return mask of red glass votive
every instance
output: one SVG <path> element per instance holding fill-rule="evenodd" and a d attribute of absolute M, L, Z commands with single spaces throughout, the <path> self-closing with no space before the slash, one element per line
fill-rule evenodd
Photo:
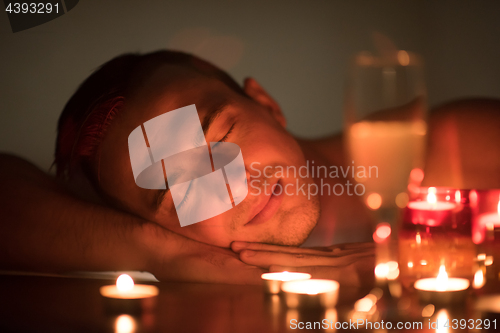
<path fill-rule="evenodd" d="M 472 214 L 472 240 L 477 246 L 477 261 L 479 265 L 483 266 L 485 273 L 484 278 L 489 281 L 497 281 L 500 273 L 500 189 L 493 189 L 489 190 L 472 190 L 470 194 L 470 198 Z"/>
<path fill-rule="evenodd" d="M 471 206 L 473 215 L 472 222 L 472 237 L 475 244 L 480 244 L 484 242 L 500 242 L 500 189 L 496 189 L 494 190 L 475 190 L 471 191 L 470 196 Z"/>
<path fill-rule="evenodd" d="M 440 188 L 430 187 L 428 188 L 418 188 L 418 193 L 410 193 L 411 200 L 408 204 L 404 211 L 403 220 L 403 229 L 408 229 L 412 230 L 421 229 L 417 226 L 423 227 L 440 228 L 444 229 L 455 230 L 463 234 L 471 235 L 471 215 L 469 203 L 469 190 L 460 190 L 448 188 Z"/>
<path fill-rule="evenodd" d="M 460 190 L 449 188 L 419 188 L 410 195 L 410 201 L 404 211 L 403 222 L 398 235 L 399 241 L 399 255 L 400 279 L 403 284 L 408 287 L 417 279 L 435 277 L 440 266 L 444 264 L 448 267 L 452 276 L 472 279 L 474 259 L 476 255 L 476 251 L 471 239 L 471 212 L 469 200 L 469 190 Z"/>

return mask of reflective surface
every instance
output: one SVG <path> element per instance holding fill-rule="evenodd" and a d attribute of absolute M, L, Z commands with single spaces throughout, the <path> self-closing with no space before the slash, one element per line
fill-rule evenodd
<path fill-rule="evenodd" d="M 183 283 L 157 283 L 160 293 L 153 308 L 146 307 L 142 314 L 106 314 L 105 304 L 98 288 L 112 282 L 105 280 L 25 276 L 0 276 L 0 332 L 215 332 L 280 332 L 303 331 L 298 328 L 305 323 L 321 322 L 322 328 L 307 330 L 307 332 L 322 331 L 345 331 L 339 325 L 346 326 L 349 321 L 361 324 L 355 331 L 380 331 L 382 321 L 396 325 L 399 321 L 413 332 L 458 332 L 475 331 L 481 320 L 489 318 L 491 331 L 496 315 L 474 310 L 474 303 L 479 296 L 500 292 L 498 282 L 488 281 L 484 288 L 477 290 L 469 290 L 469 295 L 462 304 L 453 304 L 447 308 L 421 303 L 415 294 L 411 294 L 405 289 L 399 299 L 390 299 L 378 289 L 372 290 L 370 285 L 360 289 L 340 287 L 339 303 L 334 308 L 309 310 L 287 308 L 281 295 L 269 295 L 264 293 L 261 286 L 247 286 Z M 469 325 L 469 318 L 474 321 L 474 329 L 462 328 Z M 488 304 L 488 298 L 482 302 L 483 310 Z M 369 330 L 361 329 L 367 321 Z M 445 327 L 445 318 L 449 319 L 449 327 Z M 454 318 L 458 329 L 453 329 Z"/>

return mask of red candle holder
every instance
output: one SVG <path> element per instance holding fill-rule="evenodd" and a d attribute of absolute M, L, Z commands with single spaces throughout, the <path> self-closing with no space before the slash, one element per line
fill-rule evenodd
<path fill-rule="evenodd" d="M 441 228 L 455 230 L 463 234 L 471 235 L 471 213 L 469 201 L 469 190 L 461 190 L 449 188 L 442 188 L 431 187 L 427 188 L 417 188 L 414 192 L 410 192 L 410 200 L 404 211 L 403 220 L 403 229 Z"/>
<path fill-rule="evenodd" d="M 472 240 L 477 246 L 477 260 L 478 264 L 485 274 L 484 278 L 489 281 L 491 280 L 498 281 L 498 277 L 500 272 L 500 265 L 498 262 L 500 259 L 500 189 L 492 189 L 490 190 L 472 190 L 469 195 L 472 214 Z"/>
<path fill-rule="evenodd" d="M 440 266 L 445 265 L 449 272 L 450 276 L 466 278 L 472 280 L 474 272 L 474 260 L 476 256 L 476 251 L 471 239 L 471 212 L 469 200 L 469 190 L 461 190 L 450 188 L 442 188 L 431 187 L 427 188 L 418 188 L 410 192 L 410 201 L 404 211 L 403 216 L 403 221 L 399 234 L 399 264 L 402 284 L 409 287 L 418 279 L 437 276 Z"/>
<path fill-rule="evenodd" d="M 472 224 L 472 236 L 475 244 L 480 244 L 486 242 L 500 242 L 500 189 L 496 189 L 494 190 L 475 190 L 471 191 L 470 196 L 471 208 L 473 213 Z"/>

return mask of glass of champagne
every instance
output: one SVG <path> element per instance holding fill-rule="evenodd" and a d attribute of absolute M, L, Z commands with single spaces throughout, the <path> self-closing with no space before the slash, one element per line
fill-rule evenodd
<path fill-rule="evenodd" d="M 426 93 L 423 75 L 422 62 L 418 56 L 401 50 L 390 53 L 386 53 L 383 57 L 377 57 L 365 52 L 356 55 L 353 60 L 348 77 L 344 110 L 345 116 L 344 141 L 347 154 L 358 169 L 362 165 L 367 174 L 356 174 L 355 181 L 364 185 L 365 190 L 362 199 L 373 215 L 374 225 L 374 240 L 377 244 L 376 249 L 376 265 L 375 274 L 378 280 L 396 278 L 398 274 L 396 242 L 400 208 L 405 207 L 408 200 L 407 189 L 410 177 L 421 181 L 423 177 L 422 169 L 425 150 L 426 127 Z"/>

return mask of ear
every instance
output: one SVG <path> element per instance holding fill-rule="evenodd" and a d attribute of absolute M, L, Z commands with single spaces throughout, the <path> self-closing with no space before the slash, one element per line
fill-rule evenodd
<path fill-rule="evenodd" d="M 244 90 L 247 95 L 255 101 L 261 105 L 268 109 L 272 116 L 284 127 L 286 127 L 286 120 L 279 105 L 265 90 L 255 79 L 251 78 L 246 78 L 244 81 Z"/>

